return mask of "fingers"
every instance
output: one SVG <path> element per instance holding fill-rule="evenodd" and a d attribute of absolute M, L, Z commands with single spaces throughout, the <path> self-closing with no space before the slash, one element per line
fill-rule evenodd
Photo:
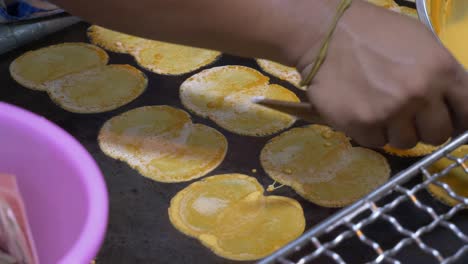
<path fill-rule="evenodd" d="M 401 113 L 387 123 L 387 127 L 386 131 L 379 127 L 371 127 L 364 129 L 357 127 L 350 136 L 363 146 L 372 147 L 380 147 L 388 143 L 394 147 L 402 149 L 409 149 L 413 147 L 420 141 L 433 145 L 440 145 L 447 141 L 452 134 L 453 128 L 449 111 L 445 103 L 441 100 L 436 100 L 425 107 L 414 116 L 406 113 Z"/>
<path fill-rule="evenodd" d="M 348 67 L 344 70 L 343 78 L 336 78 L 335 69 L 321 72 L 313 86 L 309 87 L 308 93 L 309 99 L 328 123 L 337 130 L 344 132 L 358 143 L 366 147 L 380 147 L 389 144 L 397 148 L 404 149 L 412 148 L 419 142 L 435 145 L 443 144 L 451 136 L 454 128 L 468 129 L 468 76 L 464 71 L 456 78 L 457 67 L 453 66 L 453 59 L 449 56 L 445 60 L 446 67 L 439 68 L 439 64 L 431 61 L 421 71 L 416 78 L 406 76 L 406 69 L 389 71 L 388 73 L 401 77 L 388 79 L 382 77 L 384 81 L 380 82 L 378 72 L 364 73 L 360 72 L 360 68 L 355 68 L 356 72 L 351 71 Z M 368 79 L 360 80 L 359 74 L 365 75 Z M 344 82 L 344 77 L 351 82 Z"/>
<path fill-rule="evenodd" d="M 433 145 L 440 145 L 446 142 L 451 137 L 453 128 L 449 110 L 447 106 L 440 97 L 435 97 L 432 101 L 417 110 L 415 114 L 402 112 L 389 122 L 387 132 L 389 144 L 394 147 L 402 149 L 408 149 L 414 147 L 419 141 Z"/>
<path fill-rule="evenodd" d="M 359 127 L 348 132 L 350 137 L 360 145 L 371 148 L 380 148 L 387 144 L 387 140 L 385 130 L 381 127 L 375 126 L 373 127 L 367 127 L 363 128 Z"/>
<path fill-rule="evenodd" d="M 414 123 L 414 119 L 410 117 L 400 117 L 395 119 L 391 121 L 387 128 L 388 142 L 392 147 L 403 149 L 409 149 L 415 146 L 419 141 L 418 134 Z"/>
<path fill-rule="evenodd" d="M 425 108 L 416 115 L 416 125 L 420 140 L 425 143 L 433 145 L 440 145 L 447 141 L 451 137 L 453 128 L 449 110 L 446 104 L 440 99 L 438 99 L 433 101 Z"/>
<path fill-rule="evenodd" d="M 450 109 L 453 122 L 454 129 L 457 133 L 461 133 L 465 132 L 468 128 L 468 74 L 463 71 L 458 74 L 456 80 L 455 78 L 454 83 L 448 90 L 446 96 L 447 101 Z"/>
<path fill-rule="evenodd" d="M 352 102 L 358 100 L 351 95 L 343 97 L 342 95 L 338 94 L 330 96 L 327 96 L 318 92 L 317 88 L 322 84 L 317 83 L 309 88 L 308 93 L 309 101 L 316 107 L 317 111 L 324 119 L 326 124 L 339 131 L 343 132 L 361 146 L 372 148 L 379 148 L 384 146 L 387 142 L 385 129 L 381 122 L 374 122 L 372 118 L 366 118 L 369 120 L 362 120 L 358 118 L 359 114 L 354 114 L 357 108 L 361 108 L 364 104 L 356 105 L 354 104 L 347 105 L 342 102 Z M 331 85 L 328 87 L 339 86 L 337 85 Z M 354 110 L 348 107 L 352 105 Z M 320 101 L 316 99 L 320 97 Z M 357 112 L 364 112 L 362 110 Z M 342 107 L 346 105 L 347 107 Z"/>

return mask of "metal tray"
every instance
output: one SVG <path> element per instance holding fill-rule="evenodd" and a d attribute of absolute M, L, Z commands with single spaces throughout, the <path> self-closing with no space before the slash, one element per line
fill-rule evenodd
<path fill-rule="evenodd" d="M 68 112 L 55 105 L 45 93 L 23 88 L 10 77 L 8 69 L 12 60 L 27 51 L 58 43 L 75 41 L 88 42 L 86 35 L 87 24 L 81 23 L 4 55 L 0 56 L 0 100 L 20 106 L 45 117 L 62 127 L 80 141 L 96 160 L 105 176 L 110 196 L 110 210 L 108 231 L 104 244 L 97 258 L 98 263 L 236 263 L 217 257 L 197 241 L 180 233 L 170 224 L 167 212 L 170 200 L 178 191 L 186 187 L 189 183 L 168 184 L 155 182 L 143 177 L 124 163 L 108 157 L 100 151 L 96 140 L 99 129 L 106 120 L 118 114 L 140 106 L 166 104 L 184 109 L 179 100 L 178 92 L 180 84 L 193 73 L 180 76 L 162 76 L 143 70 L 149 78 L 149 85 L 145 93 L 133 102 L 112 112 L 100 114 L 76 114 Z M 228 138 L 229 148 L 225 161 L 210 175 L 225 173 L 243 173 L 256 177 L 263 186 L 267 186 L 273 182 L 260 167 L 259 155 L 263 146 L 271 137 L 256 138 L 236 135 L 224 130 L 209 120 L 192 115 L 194 122 L 206 124 L 219 130 Z M 285 187 L 275 191 L 275 194 L 291 197 L 298 200 L 304 208 L 308 230 L 339 210 L 323 208 L 306 201 L 289 188 Z M 224 54 L 221 59 L 209 67 L 224 65 L 243 65 L 259 69 L 254 60 L 231 56 Z M 395 174 L 414 163 L 417 159 L 401 159 L 386 155 L 391 165 L 392 173 Z M 136 65 L 131 55 L 110 53 L 110 63 L 115 64 L 122 63 Z M 350 246 L 343 251 L 349 256 L 349 263 L 361 263 L 363 254 L 354 247 Z M 304 99 L 305 94 L 287 83 L 272 77 L 270 82 L 280 84 L 291 89 L 300 97 Z M 407 257 L 407 263 L 420 263 L 417 255 Z M 388 231 L 385 226 L 375 229 L 376 234 L 384 234 Z M 399 213 L 400 217 L 415 216 L 404 211 Z M 440 240 L 443 240 L 450 235 L 441 234 Z M 429 194 L 424 194 L 426 199 L 430 199 Z M 257 173 L 252 173 L 251 169 L 257 169 Z M 294 126 L 305 125 L 299 122 Z"/>
<path fill-rule="evenodd" d="M 349 247 L 355 248 L 355 252 L 359 252 L 360 263 L 467 263 L 468 257 L 468 223 L 467 219 L 468 197 L 458 196 L 449 186 L 438 181 L 439 178 L 445 175 L 455 168 L 462 168 L 468 176 L 468 168 L 465 164 L 468 157 L 459 158 L 449 155 L 454 149 L 468 142 L 468 131 L 439 150 L 400 173 L 375 191 L 316 226 L 294 241 L 260 262 L 260 264 L 275 263 L 291 264 L 296 263 L 356 263 L 355 254 L 349 255 Z M 443 188 L 453 198 L 460 202 L 455 206 L 446 206 L 427 196 L 427 187 L 431 183 Z M 453 160 L 453 164 L 439 172 L 431 174 L 428 168 L 435 162 L 444 157 Z"/>

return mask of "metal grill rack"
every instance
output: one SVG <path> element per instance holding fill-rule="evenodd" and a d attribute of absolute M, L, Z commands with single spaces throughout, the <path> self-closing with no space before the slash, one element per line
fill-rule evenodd
<path fill-rule="evenodd" d="M 468 167 L 464 163 L 468 157 L 458 158 L 449 154 L 458 147 L 468 142 L 468 132 L 433 154 L 392 178 L 389 182 L 356 203 L 342 210 L 307 232 L 298 239 L 260 262 L 260 264 L 273 263 L 289 264 L 296 263 L 340 263 L 408 263 L 404 260 L 412 255 L 411 259 L 418 259 L 418 263 L 466 263 L 468 252 L 468 213 L 462 209 L 468 208 L 468 198 L 459 196 L 446 184 L 437 180 L 457 167 L 461 167 L 467 175 L 468 182 Z M 461 203 L 452 207 L 443 204 L 430 196 L 426 190 L 429 184 L 434 184 L 442 188 L 453 198 Z M 428 171 L 429 166 L 444 156 L 455 162 L 443 170 L 434 174 Z M 440 239 L 440 234 L 444 234 L 444 240 Z M 450 232 L 449 240 L 445 232 Z"/>

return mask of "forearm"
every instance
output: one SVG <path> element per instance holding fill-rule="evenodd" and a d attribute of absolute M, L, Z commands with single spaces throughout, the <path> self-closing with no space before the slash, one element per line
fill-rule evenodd
<path fill-rule="evenodd" d="M 327 28 L 330 20 L 334 13 L 338 0 L 259 0 L 251 1 L 243 0 L 239 1 L 225 0 L 144 0 L 133 1 L 123 0 L 99 0 L 95 1 L 87 0 L 54 0 L 54 2 L 73 14 L 82 17 L 90 22 L 119 31 L 147 38 L 218 50 L 247 57 L 260 57 L 278 61 L 291 65 L 295 65 L 303 50 L 310 49 L 311 45 L 322 40 L 322 35 Z"/>

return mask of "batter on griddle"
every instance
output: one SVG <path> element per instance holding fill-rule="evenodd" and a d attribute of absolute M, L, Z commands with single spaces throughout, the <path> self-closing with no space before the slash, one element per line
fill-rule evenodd
<path fill-rule="evenodd" d="M 88 29 L 88 36 L 91 42 L 111 51 L 122 53 L 127 53 L 133 55 L 140 66 L 148 70 L 159 74 L 168 75 L 178 75 L 188 73 L 210 64 L 217 60 L 221 54 L 220 52 L 157 41 L 144 39 L 120 33 L 94 25 Z"/>
<path fill-rule="evenodd" d="M 36 50 L 27 52 L 14 60 L 10 66 L 10 74 L 17 82 L 26 87 L 31 89 L 45 91 L 47 90 L 45 83 L 58 79 L 69 74 L 79 72 L 107 64 L 109 58 L 105 51 L 93 45 L 82 43 L 64 43 L 50 46 Z"/>
<path fill-rule="evenodd" d="M 17 82 L 28 88 L 47 92 L 52 100 L 62 108 L 71 112 L 80 113 L 100 113 L 116 109 L 132 101 L 142 94 L 146 88 L 148 82 L 146 76 L 139 70 L 129 65 L 106 65 L 108 61 L 108 54 L 99 47 L 83 43 L 64 43 L 43 48 L 38 50 L 27 52 L 12 62 L 10 66 L 10 73 Z"/>
<path fill-rule="evenodd" d="M 98 138 L 100 148 L 106 154 L 116 159 L 122 160 L 137 170 L 144 176 L 159 182 L 183 182 L 202 177 L 217 167 L 224 159 L 227 149 L 227 142 L 224 136 L 213 128 L 199 124 L 193 124 L 189 116 L 185 111 L 169 106 L 146 106 L 134 109 L 114 117 L 107 121 L 100 130 Z"/>
<path fill-rule="evenodd" d="M 393 155 L 401 157 L 418 157 L 425 156 L 432 153 L 438 149 L 443 146 L 435 146 L 419 142 L 417 145 L 410 149 L 401 149 L 395 148 L 389 145 L 384 146 L 383 149 L 386 152 Z"/>
<path fill-rule="evenodd" d="M 187 235 L 198 239 L 201 243 L 209 248 L 216 254 L 222 257 L 235 260 L 256 260 L 268 255 L 299 236 L 304 231 L 305 221 L 302 208 L 298 202 L 290 198 L 278 196 L 263 196 L 264 189 L 255 178 L 240 174 L 223 174 L 209 177 L 190 185 L 178 193 L 171 201 L 169 212 L 171 223 L 180 231 Z"/>
<path fill-rule="evenodd" d="M 297 70 L 296 68 L 283 65 L 276 62 L 271 61 L 263 59 L 256 59 L 257 64 L 261 67 L 261 69 L 270 74 L 282 80 L 288 81 L 289 82 L 298 88 L 302 90 L 306 90 L 306 87 L 300 86 L 301 78 L 300 74 Z"/>
<path fill-rule="evenodd" d="M 290 186 L 300 195 L 306 199 L 321 206 L 332 207 L 341 207 L 349 204 L 361 198 L 385 182 L 390 175 L 390 168 L 385 158 L 378 153 L 368 149 L 357 147 L 352 147 L 347 137 L 342 133 L 334 131 L 328 127 L 319 125 L 312 125 L 305 127 L 292 129 L 274 138 L 263 148 L 260 158 L 262 166 L 272 179 L 282 184 Z"/>
<path fill-rule="evenodd" d="M 225 129 L 238 134 L 253 136 L 263 136 L 272 134 L 290 127 L 295 121 L 294 117 L 256 105 L 251 101 L 255 97 L 263 97 L 271 99 L 276 99 L 294 102 L 300 102 L 299 98 L 292 92 L 281 86 L 267 83 L 270 79 L 254 69 L 242 66 L 222 66 L 205 70 L 189 78 L 181 85 L 180 92 L 180 98 L 185 107 L 186 107 L 198 115 L 209 118 Z"/>

